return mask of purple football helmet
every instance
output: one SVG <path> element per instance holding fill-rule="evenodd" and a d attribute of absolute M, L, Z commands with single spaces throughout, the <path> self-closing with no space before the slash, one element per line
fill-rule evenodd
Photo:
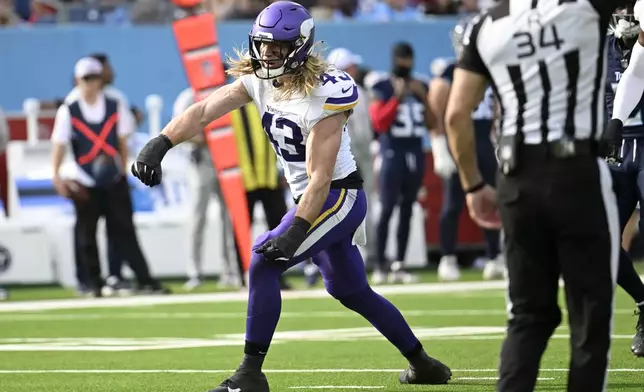
<path fill-rule="evenodd" d="M 278 1 L 267 6 L 256 18 L 249 35 L 249 43 L 251 60 L 256 76 L 262 79 L 271 79 L 281 76 L 298 68 L 305 64 L 313 48 L 315 27 L 313 19 L 305 7 L 297 3 L 286 1 Z"/>

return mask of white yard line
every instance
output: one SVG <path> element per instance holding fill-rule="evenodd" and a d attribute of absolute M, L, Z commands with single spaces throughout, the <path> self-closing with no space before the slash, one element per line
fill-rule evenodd
<path fill-rule="evenodd" d="M 194 369 L 53 369 L 43 370 L 21 369 L 12 369 L 8 370 L 0 370 L 0 374 L 144 374 L 171 373 L 175 374 L 224 373 L 231 373 L 235 371 L 234 369 L 226 370 L 212 370 L 208 369 L 204 370 Z M 315 373 L 399 373 L 402 369 L 344 369 L 272 369 L 262 370 L 266 373 L 306 373 L 310 374 Z M 452 369 L 452 372 L 459 373 L 493 373 L 498 372 L 498 369 Z M 644 368 L 616 368 L 607 370 L 610 372 L 619 373 L 640 373 L 644 372 Z M 568 369 L 558 368 L 546 368 L 539 371 L 542 372 L 568 372 Z"/>
<path fill-rule="evenodd" d="M 43 311 L 47 310 L 68 309 L 106 308 L 117 307 L 137 307 L 159 305 L 235 302 L 246 302 L 248 298 L 248 292 L 228 292 L 226 293 L 182 294 L 176 294 L 165 296 L 139 296 L 124 298 L 78 299 L 20 301 L 0 303 L 0 312 Z M 385 295 L 438 294 L 452 293 L 458 295 L 471 295 L 471 292 L 476 292 L 496 290 L 505 290 L 508 285 L 505 281 L 482 281 L 472 282 L 435 283 L 398 285 L 373 286 L 374 290 L 380 294 Z M 286 300 L 295 299 L 308 299 L 331 298 L 329 294 L 323 289 L 314 290 L 298 290 L 282 292 L 282 298 Z M 644 279 L 644 274 L 639 277 Z"/>
<path fill-rule="evenodd" d="M 22 301 L 0 303 L 0 312 L 29 311 L 37 311 L 63 309 L 75 309 L 121 307 L 134 307 L 158 305 L 235 302 L 244 302 L 248 300 L 248 292 L 231 292 L 227 293 L 185 294 L 176 294 L 164 296 L 138 296 L 123 298 L 77 299 Z M 457 293 L 472 291 L 499 290 L 506 288 L 506 283 L 502 281 L 484 282 L 429 283 L 425 284 L 393 285 L 374 286 L 374 290 L 380 294 L 387 295 L 430 294 Z M 298 290 L 282 292 L 282 298 L 287 300 L 292 299 L 308 299 L 331 298 L 329 294 L 323 289 L 314 290 Z"/>
<path fill-rule="evenodd" d="M 86 321 L 110 319 L 108 320 L 139 319 L 237 319 L 246 317 L 246 312 L 126 312 L 117 313 L 31 313 L 9 314 L 0 314 L 0 322 L 43 321 Z M 500 316 L 507 316 L 506 311 L 501 309 L 466 309 L 444 310 L 400 310 L 407 317 L 419 317 L 423 316 L 442 317 Z M 356 318 L 361 316 L 349 311 L 342 310 L 338 311 L 313 311 L 291 312 L 281 312 L 280 317 L 304 319 L 317 318 Z M 633 309 L 616 309 L 613 313 L 621 315 L 633 315 Z"/>
<path fill-rule="evenodd" d="M 287 388 L 292 389 L 325 389 L 323 390 L 330 389 L 382 389 L 386 387 L 382 386 L 338 386 L 328 385 L 326 386 L 292 386 Z"/>
<path fill-rule="evenodd" d="M 485 380 L 494 381 L 498 380 L 498 377 L 458 377 L 451 379 L 453 380 L 472 381 L 477 380 L 475 381 L 481 380 Z M 538 381 L 548 381 L 555 380 L 555 378 L 549 377 L 547 378 L 537 378 Z"/>

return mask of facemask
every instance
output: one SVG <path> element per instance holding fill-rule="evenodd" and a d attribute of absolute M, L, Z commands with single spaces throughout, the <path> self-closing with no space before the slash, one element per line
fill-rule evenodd
<path fill-rule="evenodd" d="M 407 78 L 410 76 L 411 72 L 411 68 L 405 66 L 395 65 L 394 66 L 392 72 L 395 75 L 402 78 Z"/>

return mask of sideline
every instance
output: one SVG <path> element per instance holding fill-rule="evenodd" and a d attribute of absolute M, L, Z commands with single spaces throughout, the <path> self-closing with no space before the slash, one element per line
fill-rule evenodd
<path fill-rule="evenodd" d="M 135 307 L 157 305 L 233 302 L 244 302 L 248 300 L 248 291 L 238 292 L 191 294 L 175 294 L 164 296 L 139 296 L 115 298 L 103 298 L 93 299 L 85 298 L 53 300 L 20 301 L 0 303 L 0 312 L 41 311 L 46 310 L 69 309 L 105 308 L 116 307 Z M 436 294 L 445 293 L 454 293 L 472 291 L 500 290 L 506 288 L 506 283 L 502 281 L 486 281 L 480 282 L 431 283 L 421 284 L 373 286 L 374 291 L 383 295 Z M 282 292 L 282 298 L 287 300 L 298 299 L 308 299 L 331 298 L 329 294 L 323 289 L 316 289 L 312 290 L 296 290 Z"/>

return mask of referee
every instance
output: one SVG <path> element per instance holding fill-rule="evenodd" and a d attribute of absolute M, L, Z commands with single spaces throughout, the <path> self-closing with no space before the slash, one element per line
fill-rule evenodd
<path fill-rule="evenodd" d="M 600 157 L 599 128 L 603 125 L 604 85 L 604 42 L 611 14 L 624 0 L 503 0 L 468 25 L 463 38 L 463 49 L 454 78 L 446 115 L 447 132 L 472 218 L 484 227 L 493 228 L 503 225 L 509 282 L 508 304 L 509 316 L 507 335 L 501 351 L 499 392 L 534 391 L 541 358 L 550 337 L 562 320 L 558 305 L 558 278 L 564 278 L 571 338 L 571 355 L 568 391 L 596 392 L 605 390 L 611 336 L 613 303 L 619 247 L 619 223 L 611 177 L 606 163 Z M 473 127 L 470 115 L 482 99 L 486 87 L 491 84 L 500 104 L 498 139 L 500 171 L 497 176 L 497 192 L 483 181 L 477 165 Z"/>

